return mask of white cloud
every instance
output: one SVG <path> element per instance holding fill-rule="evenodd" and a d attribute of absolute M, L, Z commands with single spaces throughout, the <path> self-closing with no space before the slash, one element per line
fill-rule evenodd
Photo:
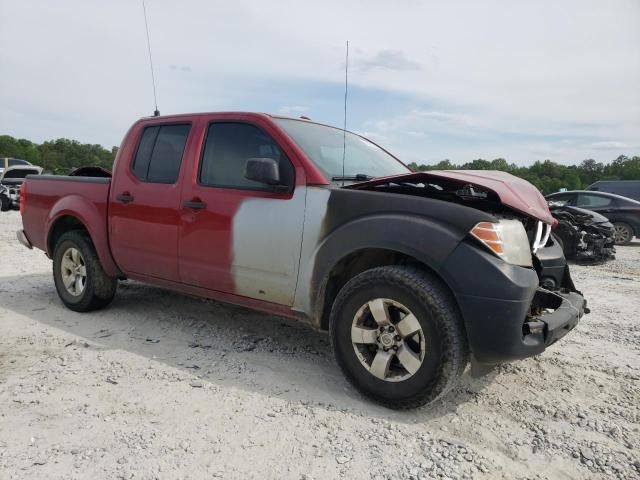
<path fill-rule="evenodd" d="M 631 147 L 624 142 L 614 141 L 604 141 L 600 142 L 594 142 L 590 145 L 595 149 L 614 150 L 627 149 Z"/>
<path fill-rule="evenodd" d="M 252 110 L 313 104 L 321 93 L 309 91 L 306 98 L 273 98 L 273 85 L 282 82 L 344 82 L 344 41 L 350 39 L 351 85 L 379 89 L 381 98 L 388 92 L 415 98 L 416 107 L 408 107 L 404 113 L 374 101 L 362 115 L 371 122 L 353 127 L 390 139 L 392 148 L 404 151 L 404 156 L 418 159 L 426 151 L 440 158 L 514 155 L 510 159 L 525 162 L 547 157 L 560 161 L 578 161 L 588 156 L 607 161 L 615 149 L 637 148 L 640 143 L 640 2 L 636 0 L 583 0 L 516 2 L 506 0 L 468 1 L 389 2 L 380 0 L 275 1 L 268 4 L 255 0 L 231 2 L 147 0 L 160 109 L 164 113 L 199 110 L 234 109 L 252 99 Z M 153 111 L 153 105 L 141 3 L 129 0 L 95 1 L 0 0 L 0 131 L 37 140 L 63 136 L 109 145 L 116 144 L 133 120 Z M 324 120 L 341 125 L 341 108 Z M 372 128 L 376 122 L 390 124 L 393 132 Z M 458 140 L 434 140 L 437 135 L 458 135 Z M 536 140 L 515 136 L 554 136 Z M 423 132 L 422 138 L 407 132 Z M 419 126 L 406 123 L 415 118 Z"/>

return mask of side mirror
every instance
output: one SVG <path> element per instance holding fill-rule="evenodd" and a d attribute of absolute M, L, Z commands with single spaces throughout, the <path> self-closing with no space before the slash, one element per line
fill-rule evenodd
<path fill-rule="evenodd" d="M 244 176 L 250 180 L 265 184 L 277 190 L 284 190 L 288 189 L 288 186 L 280 184 L 279 164 L 276 160 L 269 158 L 250 158 L 246 161 Z"/>

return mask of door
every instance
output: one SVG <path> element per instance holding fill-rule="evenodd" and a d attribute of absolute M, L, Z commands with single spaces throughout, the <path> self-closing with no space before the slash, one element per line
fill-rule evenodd
<path fill-rule="evenodd" d="M 183 156 L 191 126 L 187 124 L 163 124 L 148 126 L 139 134 L 139 141 L 131 159 L 125 160 L 126 165 L 119 166 L 111 188 L 110 217 L 110 244 L 116 262 L 126 274 L 137 274 L 178 281 L 177 250 L 180 221 L 180 175 Z"/>
<path fill-rule="evenodd" d="M 185 183 L 183 190 L 182 230 L 179 241 L 179 275 L 184 283 L 222 292 L 230 293 L 284 305 L 292 305 L 295 290 L 302 237 L 306 190 L 302 180 L 295 185 L 296 175 L 305 177 L 301 167 L 297 173 L 294 166 L 278 144 L 264 129 L 250 123 L 224 121 L 211 123 L 207 128 L 199 166 Z M 287 188 L 276 192 L 273 187 L 246 179 L 244 175 L 245 164 L 248 158 L 266 158 L 277 160 L 279 167 L 280 183 Z"/>

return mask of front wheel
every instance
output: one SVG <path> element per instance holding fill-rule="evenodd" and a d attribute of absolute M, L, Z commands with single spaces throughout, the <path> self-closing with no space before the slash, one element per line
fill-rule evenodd
<path fill-rule="evenodd" d="M 365 271 L 352 279 L 342 288 L 333 305 L 330 320 L 330 333 L 336 359 L 347 379 L 363 394 L 391 408 L 402 409 L 414 408 L 434 401 L 452 388 L 468 363 L 468 345 L 461 317 L 452 295 L 439 280 L 426 272 L 411 267 L 385 266 Z"/>
<path fill-rule="evenodd" d="M 113 300 L 117 287 L 117 279 L 109 276 L 104 272 L 89 236 L 82 231 L 75 230 L 64 233 L 58 240 L 53 254 L 53 273 L 55 285 L 59 296 L 63 302 L 69 309 L 79 312 L 85 312 L 105 307 Z"/>
<path fill-rule="evenodd" d="M 630 243 L 633 237 L 633 231 L 630 225 L 627 224 L 627 223 L 621 222 L 614 223 L 615 233 L 615 245 L 626 245 Z"/>

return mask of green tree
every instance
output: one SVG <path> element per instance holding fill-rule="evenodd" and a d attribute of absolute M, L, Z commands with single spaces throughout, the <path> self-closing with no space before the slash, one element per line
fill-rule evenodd
<path fill-rule="evenodd" d="M 598 180 L 607 179 L 613 179 L 636 180 L 640 179 L 640 156 L 629 157 L 622 155 L 606 164 L 590 159 L 586 159 L 578 165 L 562 165 L 549 160 L 537 161 L 529 166 L 518 166 L 514 164 L 509 164 L 506 159 L 500 158 L 489 161 L 482 159 L 477 159 L 459 166 L 445 160 L 429 165 L 422 165 L 412 164 L 412 168 L 419 170 L 463 169 L 486 170 L 498 170 L 507 172 L 525 179 L 533 184 L 545 194 L 552 193 L 562 188 L 573 190 L 581 189 Z"/>
<path fill-rule="evenodd" d="M 24 139 L 17 139 L 8 135 L 1 135 L 0 140 L 0 158 L 4 157 L 17 158 L 27 160 L 36 165 L 42 166 L 45 171 L 60 174 L 65 174 L 74 169 L 81 166 L 93 165 L 111 169 L 118 149 L 114 147 L 109 150 L 99 145 L 83 144 L 77 141 L 64 138 L 45 142 L 41 144 L 36 144 Z"/>

